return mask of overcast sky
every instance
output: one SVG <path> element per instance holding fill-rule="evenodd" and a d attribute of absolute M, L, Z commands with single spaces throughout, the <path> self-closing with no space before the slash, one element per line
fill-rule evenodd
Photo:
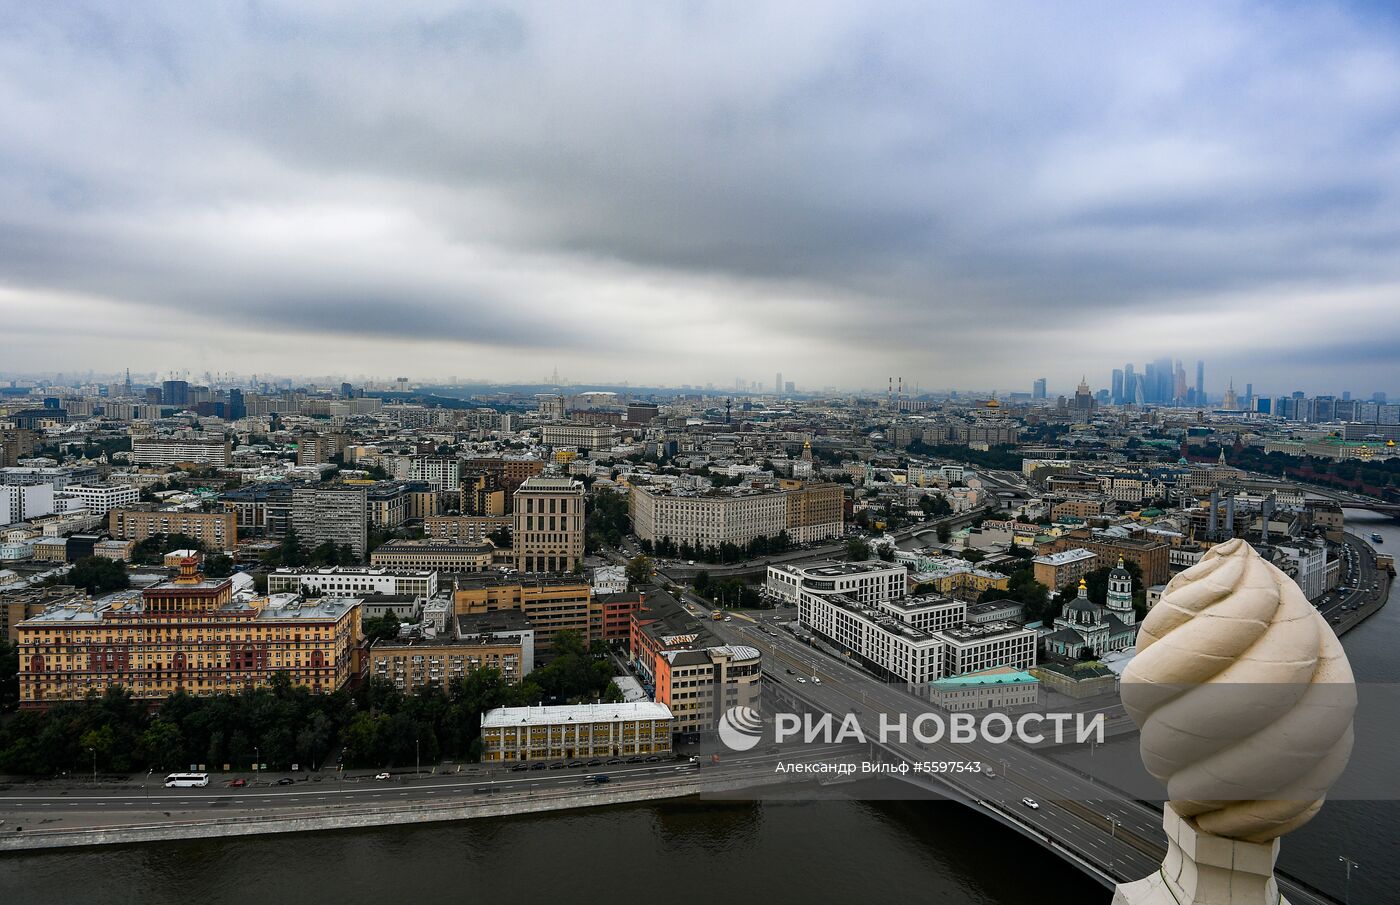
<path fill-rule="evenodd" d="M 1266 392 L 1400 392 L 1400 21 L 1374 8 L 1320 4 L 706 3 L 555 3 L 506 6 L 335 1 L 322 3 L 4 3 L 0 15 L 0 371 L 160 369 L 540 380 L 553 370 L 579 381 L 698 383 L 784 377 L 803 386 L 883 386 L 889 374 L 912 384 L 1026 390 L 1037 375 L 1068 391 L 1083 373 L 1103 387 L 1113 366 L 1164 356 L 1207 361 L 1207 389 L 1219 393 L 1230 376 Z"/>

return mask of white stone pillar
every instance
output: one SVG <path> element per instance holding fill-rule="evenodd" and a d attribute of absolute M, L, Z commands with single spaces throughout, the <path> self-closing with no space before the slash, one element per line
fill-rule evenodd
<path fill-rule="evenodd" d="M 1160 872 L 1146 878 L 1117 886 L 1112 905 L 1287 905 L 1287 900 L 1281 897 L 1272 871 L 1281 845 L 1277 838 L 1265 843 L 1252 843 L 1210 835 L 1199 830 L 1189 818 L 1180 817 L 1169 803 L 1164 809 L 1163 826 L 1168 838 L 1168 851 Z"/>

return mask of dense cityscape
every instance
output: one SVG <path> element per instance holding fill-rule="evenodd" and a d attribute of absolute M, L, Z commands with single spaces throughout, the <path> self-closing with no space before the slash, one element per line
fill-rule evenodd
<path fill-rule="evenodd" d="M 631 768 L 640 782 L 713 756 L 720 716 L 777 688 L 821 685 L 823 671 L 843 669 L 949 712 L 1023 711 L 1057 700 L 1091 713 L 1114 701 L 1141 625 L 1171 580 L 1216 546 L 1241 537 L 1288 576 L 1339 635 L 1384 604 L 1394 566 L 1377 533 L 1358 534 L 1343 510 L 1400 513 L 1400 408 L 1382 393 L 1268 396 L 1203 389 L 1203 366 L 1183 393 L 1181 366 L 1113 372 L 1111 386 L 1049 397 L 1042 379 L 1028 392 L 913 392 L 896 376 L 882 392 L 806 393 L 779 374 L 768 389 L 423 386 L 410 379 L 332 384 L 274 380 L 198 383 L 155 375 L 84 381 L 16 375 L 0 385 L 0 603 L 6 718 L 0 724 L 0 774 L 29 778 L 0 811 L 17 823 L 55 781 L 121 797 L 127 785 L 223 788 L 375 776 L 400 782 L 464 770 L 587 772 L 585 788 Z"/>

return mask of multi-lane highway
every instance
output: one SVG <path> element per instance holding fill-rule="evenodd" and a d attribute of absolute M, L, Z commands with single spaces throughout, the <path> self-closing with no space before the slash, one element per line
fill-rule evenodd
<path fill-rule="evenodd" d="M 861 756 L 861 749 L 850 745 L 824 745 L 779 753 L 768 750 L 728 755 L 715 762 L 683 757 L 652 763 L 520 772 L 484 768 L 437 774 L 402 774 L 381 782 L 370 776 L 299 781 L 287 785 L 265 782 L 234 788 L 225 780 L 203 788 L 166 789 L 156 776 L 146 785 L 63 787 L 48 782 L 0 790 L 0 831 L 24 835 L 25 846 L 31 846 L 39 836 L 52 835 L 59 844 L 83 844 L 73 836 L 113 830 L 137 831 L 191 828 L 218 824 L 271 825 L 282 819 L 316 819 L 331 827 L 348 818 L 369 818 L 369 822 L 399 822 L 394 815 L 444 813 L 452 820 L 471 815 L 478 805 L 484 813 L 516 813 L 602 803 L 614 796 L 619 801 L 689 795 L 717 789 L 737 790 L 782 781 L 776 770 L 778 763 L 848 761 Z"/>

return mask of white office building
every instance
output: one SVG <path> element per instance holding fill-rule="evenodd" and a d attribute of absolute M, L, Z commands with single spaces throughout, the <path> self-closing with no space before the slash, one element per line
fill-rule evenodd
<path fill-rule="evenodd" d="M 908 590 L 907 567 L 902 564 L 871 560 L 862 562 L 841 562 L 831 561 L 815 563 L 770 565 L 767 570 L 765 589 L 769 596 L 789 605 L 797 605 L 800 588 L 805 587 L 817 593 L 845 595 L 858 602 L 867 604 L 891 600 L 905 595 Z"/>
<path fill-rule="evenodd" d="M 402 570 L 360 567 L 327 567 L 315 569 L 280 568 L 268 575 L 268 593 L 298 593 L 308 596 L 363 596 L 370 595 L 404 597 L 433 597 L 438 591 L 438 572 L 429 570 Z"/>

